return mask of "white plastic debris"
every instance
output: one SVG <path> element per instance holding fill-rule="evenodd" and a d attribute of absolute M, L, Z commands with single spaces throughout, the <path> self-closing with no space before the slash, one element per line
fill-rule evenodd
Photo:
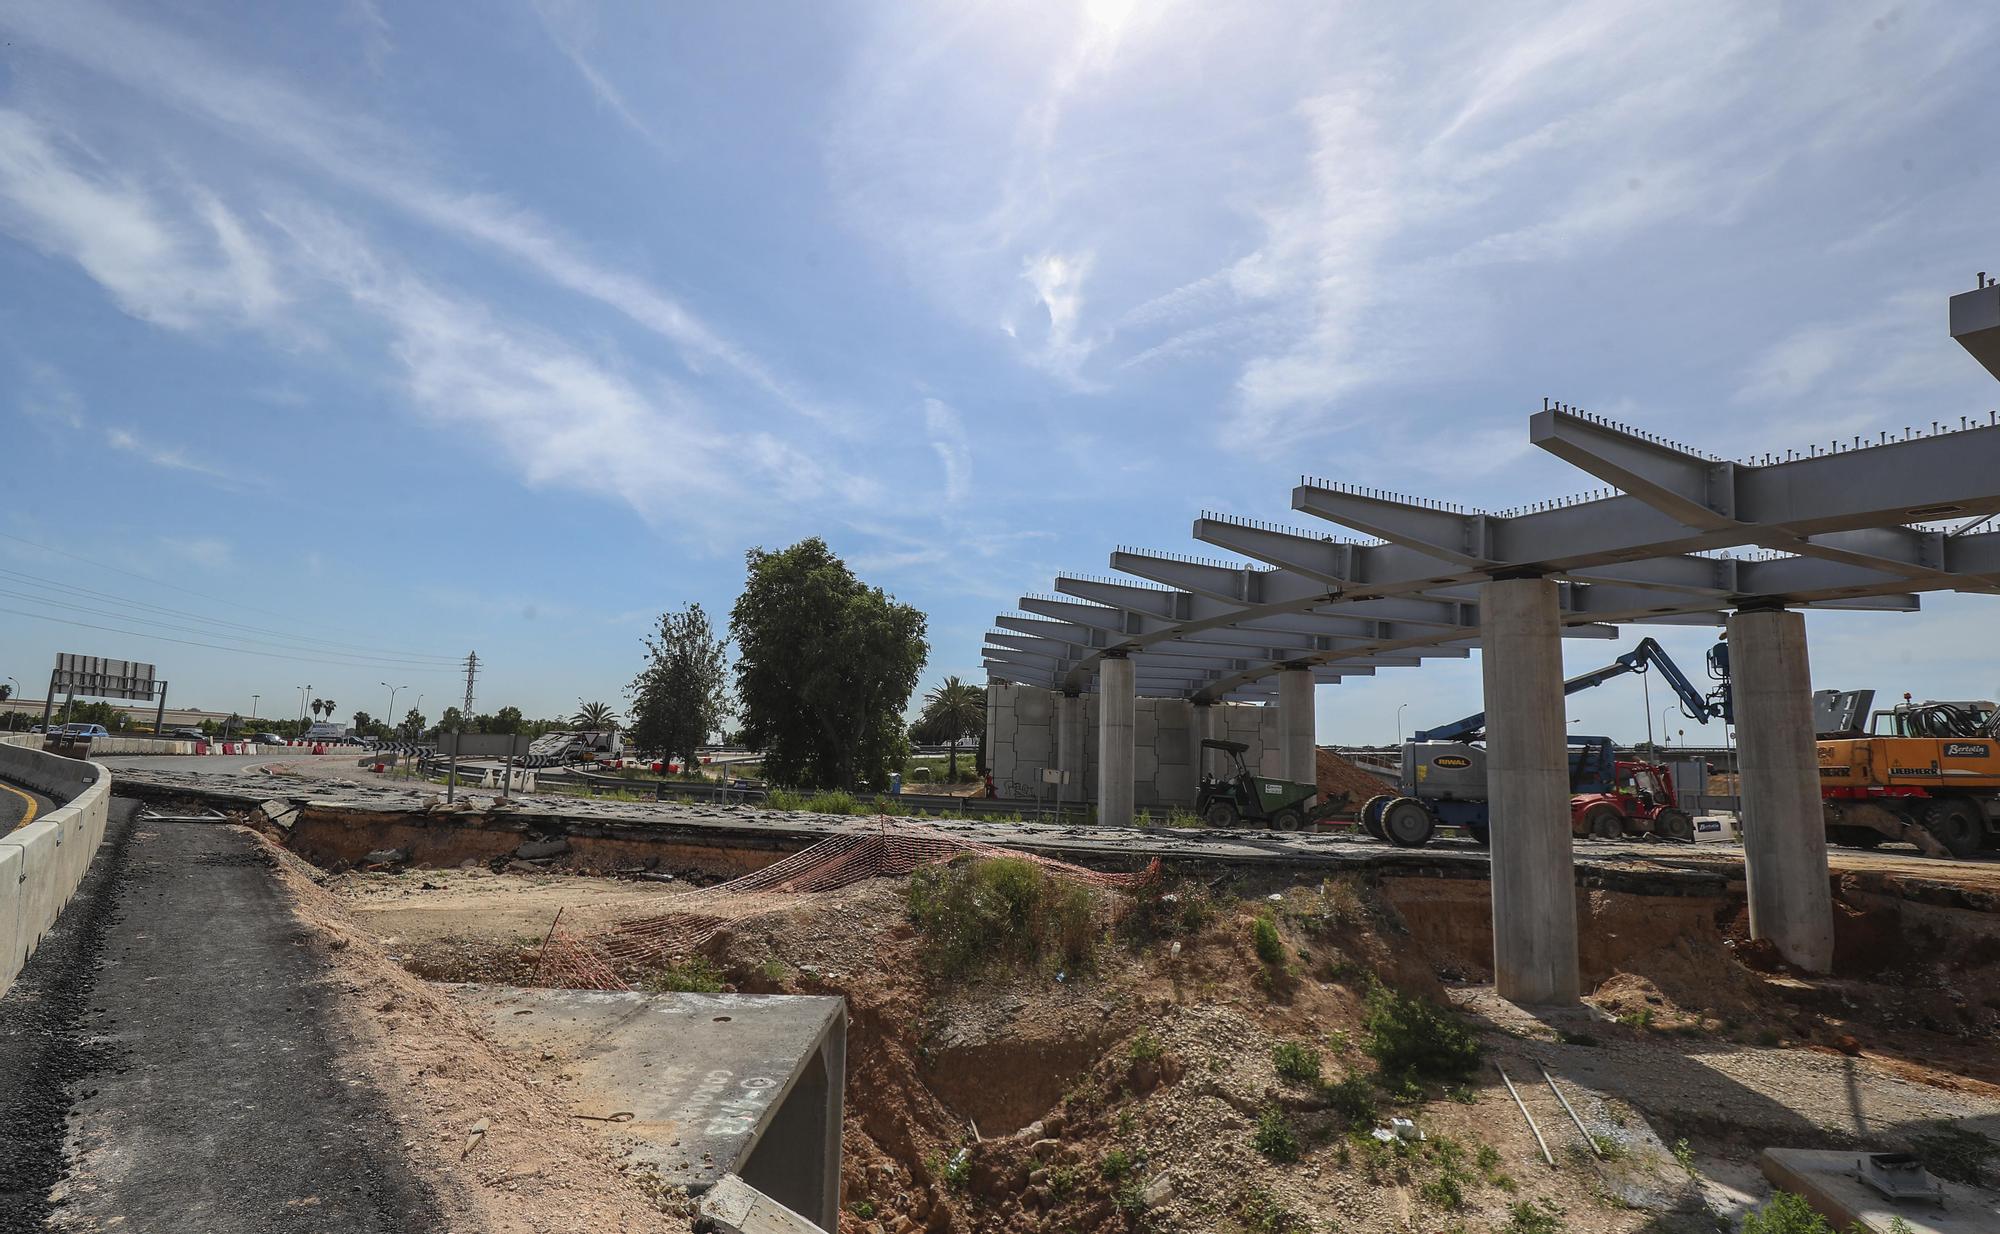
<path fill-rule="evenodd" d="M 1391 1118 L 1390 1127 L 1396 1137 L 1405 1140 L 1415 1140 L 1420 1141 L 1424 1138 L 1423 1134 L 1417 1127 L 1413 1120 L 1405 1118 Z"/>

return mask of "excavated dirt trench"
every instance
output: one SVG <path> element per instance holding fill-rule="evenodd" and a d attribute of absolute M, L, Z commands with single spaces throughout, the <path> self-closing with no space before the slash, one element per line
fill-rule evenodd
<path fill-rule="evenodd" d="M 1179 1076 L 1177 1056 L 1136 1069 L 1130 1054 L 1134 1034 L 1199 1010 L 1232 1009 L 1275 1037 L 1315 1039 L 1359 1025 L 1358 969 L 1415 990 L 1489 981 L 1492 933 L 1489 885 L 1481 878 L 1380 873 L 1347 876 L 1371 907 L 1333 941 L 1288 923 L 1288 943 L 1310 958 L 1287 987 L 1265 986 L 1239 929 L 1244 916 L 1296 878 L 1205 869 L 1201 879 L 1244 904 L 1170 960 L 1162 943 L 1141 955 L 1109 943 L 1099 971 L 1058 982 L 1047 972 L 970 988 L 939 987 L 923 976 L 897 884 L 881 881 L 819 896 L 786 896 L 770 915 L 731 925 L 701 947 L 730 987 L 748 991 L 844 995 L 850 1009 L 843 1231 L 1130 1229 L 1121 1193 L 1098 1177 L 1100 1154 L 1131 1139 L 1130 1117 L 1180 1084 L 1214 1085 L 1213 1077 Z M 1901 881 L 1837 875 L 1837 975 L 1809 980 L 1788 972 L 1744 931 L 1742 887 L 1724 879 L 1634 875 L 1577 890 L 1581 974 L 1606 1016 L 1658 1015 L 1654 1031 L 1731 1034 L 1740 1042 L 1776 1034 L 1827 1054 L 1862 1055 L 1926 1084 L 2000 1085 L 2000 915 L 1956 895 L 1914 893 Z M 711 844 L 608 830 L 570 830 L 560 852 L 524 860 L 522 844 L 545 840 L 499 821 L 307 812 L 285 838 L 288 847 L 327 870 L 354 870 L 382 850 L 402 850 L 410 867 L 447 872 L 470 865 L 486 896 L 531 882 L 550 905 L 584 889 L 634 886 L 585 874 L 645 870 L 704 884 L 759 869 L 799 847 L 781 840 Z M 405 963 L 425 978 L 534 981 L 521 922 L 492 926 L 491 901 L 467 900 L 461 921 L 438 912 L 438 944 L 409 945 Z M 386 900 L 414 880 L 455 895 L 448 875 L 351 873 L 345 893 L 360 920 L 401 938 L 417 917 Z M 1225 1228 L 1229 1218 L 1168 1200 L 1186 1209 L 1163 1228 Z M 1217 1131 L 1186 1129 L 1188 1153 Z M 1049 1177 L 1076 1179 L 1071 1192 L 1051 1191 Z M 1684 1115 L 1662 1117 L 1661 1126 L 1697 1126 Z"/>

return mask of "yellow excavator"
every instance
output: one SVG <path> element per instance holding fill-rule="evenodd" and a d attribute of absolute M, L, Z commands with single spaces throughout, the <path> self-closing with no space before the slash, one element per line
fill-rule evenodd
<path fill-rule="evenodd" d="M 1869 849 L 1887 840 L 1911 842 L 1932 856 L 1964 858 L 2000 845 L 2000 711 L 1992 701 L 1913 702 L 1908 694 L 1894 708 L 1871 711 L 1873 691 L 1822 691 L 1814 694 L 1818 763 L 1828 839 L 1835 843 Z"/>

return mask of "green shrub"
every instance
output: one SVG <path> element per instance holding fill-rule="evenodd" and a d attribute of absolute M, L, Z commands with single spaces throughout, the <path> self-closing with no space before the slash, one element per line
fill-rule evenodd
<path fill-rule="evenodd" d="M 1285 960 L 1284 948 L 1274 921 L 1269 916 L 1259 915 L 1252 922 L 1252 939 L 1255 952 L 1260 961 L 1269 966 L 1277 966 Z"/>
<path fill-rule="evenodd" d="M 1323 1085 L 1321 1091 L 1322 1098 L 1351 1125 L 1370 1125 L 1378 1118 L 1378 1105 L 1374 1088 L 1366 1077 L 1351 1070 L 1341 1081 Z"/>
<path fill-rule="evenodd" d="M 931 1174 L 942 1180 L 949 1191 L 962 1192 L 970 1182 L 972 1170 L 969 1152 L 962 1147 L 947 1160 L 933 1155 L 927 1159 L 926 1164 Z"/>
<path fill-rule="evenodd" d="M 1286 1041 L 1274 1045 L 1272 1052 L 1274 1069 L 1281 1078 L 1297 1083 L 1317 1085 L 1320 1081 L 1322 1064 L 1319 1052 L 1305 1043 Z"/>
<path fill-rule="evenodd" d="M 704 993 L 718 993 L 724 989 L 723 973 L 711 961 L 701 956 L 694 956 L 646 975 L 640 983 L 643 990 L 654 993 L 681 992 Z"/>
<path fill-rule="evenodd" d="M 1911 1145 L 1927 1169 L 1941 1177 L 1975 1186 L 1986 1186 L 1989 1173 L 1986 1163 L 2000 1150 L 2000 1143 L 1979 1131 L 1942 1124 L 1937 1131 L 1911 1136 Z"/>
<path fill-rule="evenodd" d="M 1288 1210 L 1268 1192 L 1258 1188 L 1238 1194 L 1230 1209 L 1245 1230 L 1253 1234 L 1304 1234 L 1310 1227 L 1306 1219 Z"/>
<path fill-rule="evenodd" d="M 1140 1162 L 1132 1153 L 1120 1148 L 1114 1148 L 1105 1153 L 1099 1164 L 1100 1174 L 1105 1178 L 1114 1182 L 1131 1174 Z"/>
<path fill-rule="evenodd" d="M 1171 884 L 1157 880 L 1134 887 L 1123 898 L 1118 911 L 1116 929 L 1118 936 L 1132 946 L 1144 946 L 1161 939 L 1190 937 L 1209 925 L 1214 917 L 1214 906 L 1205 889 L 1198 884 Z"/>
<path fill-rule="evenodd" d="M 926 962 L 943 977 L 964 977 L 996 964 L 1033 965 L 1047 960 L 1073 969 L 1088 966 L 1098 932 L 1096 902 L 1088 887 L 1053 876 L 1036 864 L 1020 858 L 965 858 L 916 870 L 906 884 L 906 909 L 918 932 Z"/>
<path fill-rule="evenodd" d="M 1474 1073 L 1484 1052 L 1477 1038 L 1453 1013 L 1378 983 L 1372 987 L 1367 997 L 1364 1028 L 1368 1035 L 1368 1051 L 1381 1065 L 1386 1074 L 1404 1082 L 1461 1081 Z"/>
<path fill-rule="evenodd" d="M 1128 1050 L 1131 1061 L 1135 1063 L 1147 1063 L 1156 1062 L 1163 1056 L 1163 1046 L 1150 1030 L 1142 1029 L 1135 1035 L 1130 1044 Z"/>
<path fill-rule="evenodd" d="M 1418 1193 L 1421 1202 L 1431 1207 L 1450 1211 L 1454 1211 L 1464 1208 L 1466 1203 L 1463 1187 L 1463 1175 L 1457 1170 L 1448 1170 L 1427 1180 L 1419 1186 Z"/>
<path fill-rule="evenodd" d="M 1252 1141 L 1253 1147 L 1269 1160 L 1280 1163 L 1296 1162 L 1300 1158 L 1301 1150 L 1299 1139 L 1289 1119 L 1281 1108 L 1271 1104 L 1260 1113 Z"/>
<path fill-rule="evenodd" d="M 1745 1214 L 1740 1234 L 1835 1234 L 1834 1227 L 1800 1196 L 1779 1190 L 1762 1210 Z"/>
<path fill-rule="evenodd" d="M 1523 1201 L 1513 1204 L 1509 1210 L 1510 1220 L 1505 1229 L 1506 1234 L 1563 1234 L 1557 1211 L 1551 1206 L 1536 1201 Z"/>

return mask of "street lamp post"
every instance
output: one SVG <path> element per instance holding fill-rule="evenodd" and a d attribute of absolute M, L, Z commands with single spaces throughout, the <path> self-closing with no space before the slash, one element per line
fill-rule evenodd
<path fill-rule="evenodd" d="M 1396 719 L 1398 734 L 1398 748 L 1403 744 L 1402 712 L 1408 705 L 1406 702 L 1399 705 L 1396 712 Z"/>
<path fill-rule="evenodd" d="M 1674 709 L 1670 706 L 1662 708 L 1661 717 L 1661 735 L 1663 743 L 1671 729 L 1671 722 L 1669 717 Z"/>
<path fill-rule="evenodd" d="M 406 684 L 398 686 L 392 686 L 385 681 L 378 684 L 390 690 L 388 708 L 385 718 L 385 722 L 393 726 L 395 722 L 394 711 L 394 701 L 396 692 L 403 688 L 408 688 Z"/>

